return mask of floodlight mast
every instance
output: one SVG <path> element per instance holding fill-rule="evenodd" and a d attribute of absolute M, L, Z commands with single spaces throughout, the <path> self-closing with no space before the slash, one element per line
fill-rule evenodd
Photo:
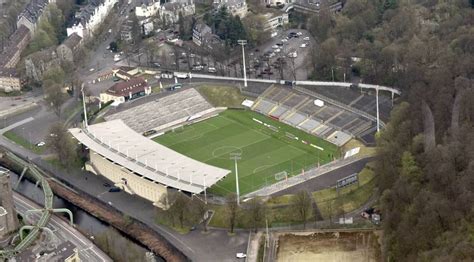
<path fill-rule="evenodd" d="M 244 83 L 244 87 L 247 87 L 247 82 L 246 71 L 245 54 L 244 47 L 247 43 L 247 40 L 237 40 L 238 44 L 242 46 L 242 51 L 243 63 L 243 67 Z"/>
<path fill-rule="evenodd" d="M 231 153 L 230 156 L 231 161 L 233 158 L 235 167 L 236 185 L 237 203 L 240 207 L 240 195 L 239 184 L 238 173 L 238 169 L 237 160 L 240 160 L 241 158 L 241 154 L 239 153 Z"/>
<path fill-rule="evenodd" d="M 84 118 L 84 124 L 86 131 L 88 128 L 88 124 L 87 115 L 85 99 L 84 90 L 84 83 L 82 83 L 81 88 L 82 97 L 83 101 Z"/>

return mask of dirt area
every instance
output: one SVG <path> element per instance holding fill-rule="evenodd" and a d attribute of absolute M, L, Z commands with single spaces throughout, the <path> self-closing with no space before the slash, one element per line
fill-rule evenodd
<path fill-rule="evenodd" d="M 314 233 L 310 235 L 302 235 L 286 234 L 279 237 L 277 256 L 279 262 L 285 261 L 314 262 L 318 261 L 331 262 L 342 262 L 346 261 L 357 262 L 372 262 L 381 261 L 380 246 L 378 240 L 378 234 L 373 232 L 326 232 L 324 233 Z"/>

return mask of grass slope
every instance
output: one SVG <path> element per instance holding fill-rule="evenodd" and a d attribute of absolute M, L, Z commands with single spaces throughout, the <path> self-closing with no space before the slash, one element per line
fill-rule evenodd
<path fill-rule="evenodd" d="M 240 92 L 237 88 L 229 86 L 220 86 L 208 85 L 204 85 L 197 88 L 198 92 L 204 97 L 206 98 L 209 103 L 216 107 L 242 107 L 241 103 L 246 98 Z"/>
<path fill-rule="evenodd" d="M 318 159 L 321 164 L 327 163 L 340 152 L 335 145 L 297 129 L 266 117 L 252 111 L 240 110 L 229 110 L 222 112 L 219 116 L 185 127 L 177 132 L 170 132 L 153 140 L 178 152 L 205 163 L 233 171 L 209 190 L 214 194 L 224 195 L 235 191 L 235 185 L 234 162 L 228 158 L 231 152 L 242 152 L 242 158 L 238 164 L 240 193 L 245 194 L 256 190 L 262 187 L 276 182 L 274 174 L 285 171 L 292 175 L 299 174 L 304 169 L 317 165 Z M 254 118 L 278 128 L 278 132 L 273 131 L 267 127 L 252 120 Z M 301 142 L 301 139 L 324 148 L 324 152 Z M 300 138 L 296 141 L 285 136 L 286 131 Z"/>

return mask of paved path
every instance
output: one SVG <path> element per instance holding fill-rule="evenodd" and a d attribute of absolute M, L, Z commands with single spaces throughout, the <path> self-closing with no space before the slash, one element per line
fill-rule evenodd
<path fill-rule="evenodd" d="M 356 162 L 362 159 L 358 157 L 350 157 L 352 158 L 337 160 L 329 163 L 309 170 L 304 172 L 300 174 L 281 181 L 253 192 L 246 195 L 244 197 L 267 196 L 274 195 L 281 191 L 294 187 L 307 181 L 325 174 Z"/>
<path fill-rule="evenodd" d="M 108 262 L 114 261 L 109 257 L 101 250 L 96 246 L 90 240 L 57 216 L 53 215 L 48 223 L 48 227 L 54 232 L 56 237 L 63 241 L 68 240 L 72 243 L 77 247 L 79 252 L 79 256 L 82 261 L 99 262 Z M 21 194 L 14 192 L 14 201 L 16 209 L 19 213 L 24 214 L 28 210 L 41 208 L 40 206 L 24 197 Z"/>
<path fill-rule="evenodd" d="M 35 119 L 33 117 L 29 117 L 27 118 L 22 120 L 8 126 L 2 129 L 0 129 L 0 135 L 2 135 L 6 132 L 20 126 L 29 122 Z"/>

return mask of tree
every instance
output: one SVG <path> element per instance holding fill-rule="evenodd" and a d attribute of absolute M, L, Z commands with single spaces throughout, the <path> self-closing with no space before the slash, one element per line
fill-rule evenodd
<path fill-rule="evenodd" d="M 61 115 L 61 108 L 64 103 L 66 100 L 66 95 L 67 94 L 63 93 L 63 89 L 61 85 L 55 83 L 53 84 L 48 86 L 44 88 L 45 96 L 45 100 L 50 108 L 56 114 L 59 119 Z"/>
<path fill-rule="evenodd" d="M 177 191 L 170 193 L 170 195 L 169 200 L 171 205 L 169 209 L 167 211 L 171 216 L 173 225 L 175 224 L 175 220 L 177 219 L 181 228 L 184 228 L 185 219 L 186 219 L 189 208 L 190 199 L 182 193 Z"/>
<path fill-rule="evenodd" d="M 45 97 L 45 101 L 47 102 L 49 107 L 53 110 L 58 117 L 59 118 L 61 114 L 61 108 L 68 96 L 63 92 L 63 84 L 65 80 L 65 74 L 63 70 L 59 67 L 55 67 L 50 69 L 43 74 L 43 89 Z"/>
<path fill-rule="evenodd" d="M 305 191 L 299 191 L 298 193 L 293 196 L 291 200 L 294 211 L 295 216 L 299 219 L 299 221 L 303 223 L 304 228 L 306 228 L 306 224 L 307 220 L 311 217 L 312 213 L 312 200 L 309 194 L 309 192 Z"/>
<path fill-rule="evenodd" d="M 242 20 L 250 44 L 254 45 L 252 46 L 257 46 L 261 45 L 266 42 L 271 38 L 271 35 L 269 31 L 265 31 L 264 28 L 265 22 L 265 18 L 261 15 L 248 14 L 243 21 Z"/>
<path fill-rule="evenodd" d="M 262 223 L 265 216 L 266 211 L 266 207 L 262 200 L 256 197 L 255 197 L 246 203 L 246 211 L 248 212 L 252 226 L 255 232 L 257 232 L 258 227 L 261 226 Z"/>
<path fill-rule="evenodd" d="M 208 205 L 199 199 L 195 197 L 196 198 L 193 198 L 191 209 L 193 224 L 196 224 L 202 222 L 204 230 L 204 232 L 207 232 L 208 209 Z"/>
<path fill-rule="evenodd" d="M 57 155 L 60 162 L 62 166 L 70 168 L 74 165 L 77 158 L 76 144 L 71 137 L 64 123 L 59 122 L 52 125 L 50 129 L 50 135 L 47 139 L 47 144 L 50 149 Z"/>
<path fill-rule="evenodd" d="M 227 216 L 230 233 L 234 233 L 234 229 L 236 222 L 237 217 L 237 213 L 239 209 L 239 207 L 237 203 L 237 195 L 234 193 L 230 193 L 230 194 L 226 196 L 226 214 Z"/>

